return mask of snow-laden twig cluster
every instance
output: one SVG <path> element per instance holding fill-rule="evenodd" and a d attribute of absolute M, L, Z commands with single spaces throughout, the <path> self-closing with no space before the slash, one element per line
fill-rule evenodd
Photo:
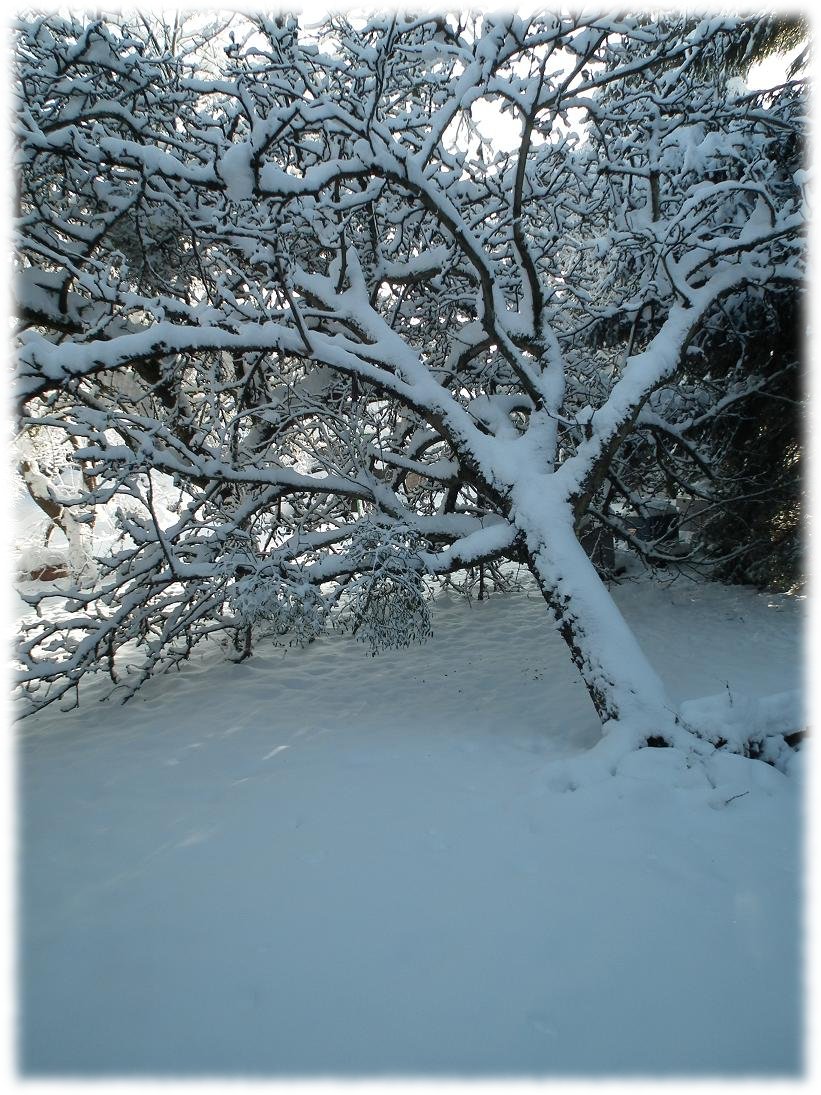
<path fill-rule="evenodd" d="M 370 645 L 373 654 L 382 649 L 402 647 L 427 639 L 432 631 L 429 607 L 430 592 L 426 587 L 424 566 L 419 554 L 423 540 L 413 529 L 399 525 L 381 525 L 374 521 L 364 521 L 356 528 L 351 547 L 351 554 L 355 562 L 355 575 L 346 587 L 343 596 L 342 625 L 361 641 Z"/>

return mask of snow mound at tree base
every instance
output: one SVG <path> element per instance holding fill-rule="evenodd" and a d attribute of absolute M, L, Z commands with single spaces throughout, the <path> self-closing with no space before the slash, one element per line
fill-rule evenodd
<path fill-rule="evenodd" d="M 687 701 L 681 704 L 680 712 L 683 722 L 718 748 L 747 757 L 763 760 L 783 771 L 787 771 L 795 754 L 794 747 L 803 735 L 806 724 L 803 693 L 795 689 L 763 697 L 734 693 L 728 688 L 725 692 Z"/>
<path fill-rule="evenodd" d="M 671 713 L 662 726 L 645 719 L 611 720 L 604 724 L 602 738 L 585 753 L 552 761 L 544 768 L 548 786 L 553 790 L 568 791 L 625 773 L 684 787 L 702 784 L 715 788 L 724 785 L 726 773 L 744 777 L 762 763 L 790 775 L 806 728 L 803 692 L 795 689 L 761 697 L 729 692 L 682 701 L 678 717 Z M 770 777 L 749 776 L 755 785 Z"/>

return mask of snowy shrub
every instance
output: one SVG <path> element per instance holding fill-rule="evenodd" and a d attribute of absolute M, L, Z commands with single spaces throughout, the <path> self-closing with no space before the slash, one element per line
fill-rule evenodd
<path fill-rule="evenodd" d="M 83 484 L 79 468 L 72 464 L 73 453 L 61 431 L 43 427 L 32 427 L 22 432 L 15 441 L 18 474 L 15 481 L 16 507 L 23 520 L 18 520 L 15 537 L 18 573 L 24 577 L 51 572 L 69 573 L 84 584 L 92 579 L 94 571 L 92 533 L 94 510 L 83 502 Z"/>
<path fill-rule="evenodd" d="M 234 584 L 228 599 L 228 604 L 238 627 L 255 629 L 259 635 L 287 641 L 293 645 L 305 645 L 313 641 L 326 629 L 328 607 L 321 592 L 307 583 L 285 582 L 278 576 L 253 574 L 239 578 Z"/>
<path fill-rule="evenodd" d="M 369 644 L 373 654 L 381 650 L 398 648 L 425 641 L 432 633 L 429 605 L 429 593 L 425 586 L 423 564 L 418 552 L 421 540 L 403 525 L 385 526 L 371 520 L 365 520 L 356 527 L 351 550 L 363 569 L 347 586 L 339 618 L 339 628 L 349 631 L 361 642 Z"/>

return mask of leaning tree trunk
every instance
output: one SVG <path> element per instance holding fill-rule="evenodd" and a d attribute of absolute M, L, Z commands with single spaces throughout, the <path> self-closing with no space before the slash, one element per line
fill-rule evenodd
<path fill-rule="evenodd" d="M 686 735 L 660 679 L 575 535 L 572 508 L 567 504 L 544 506 L 542 497 L 537 505 L 519 504 L 511 516 L 524 535 L 530 569 L 578 668 L 600 720 L 608 730 L 616 723 L 629 728 L 634 743 L 667 744 L 682 742 Z"/>

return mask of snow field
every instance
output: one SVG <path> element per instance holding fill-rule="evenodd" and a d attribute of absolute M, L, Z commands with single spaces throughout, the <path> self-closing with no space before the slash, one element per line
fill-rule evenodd
<path fill-rule="evenodd" d="M 88 697 L 78 712 L 43 712 L 20 725 L 20 1067 L 34 1075 L 795 1075 L 801 1066 L 801 861 L 800 763 L 787 776 L 762 763 L 722 754 L 701 765 L 677 750 L 646 749 L 625 758 L 614 775 L 573 784 L 555 776 L 600 737 L 595 715 L 538 596 L 520 593 L 469 605 L 447 596 L 436 603 L 434 638 L 425 646 L 371 658 L 358 643 L 330 636 L 301 651 L 262 647 L 244 664 L 227 664 L 210 651 L 182 673 L 151 681 L 125 708 Z M 760 698 L 800 687 L 800 606 L 794 599 L 679 581 L 670 586 L 644 581 L 619 586 L 616 597 L 675 700 L 721 693 Z"/>

